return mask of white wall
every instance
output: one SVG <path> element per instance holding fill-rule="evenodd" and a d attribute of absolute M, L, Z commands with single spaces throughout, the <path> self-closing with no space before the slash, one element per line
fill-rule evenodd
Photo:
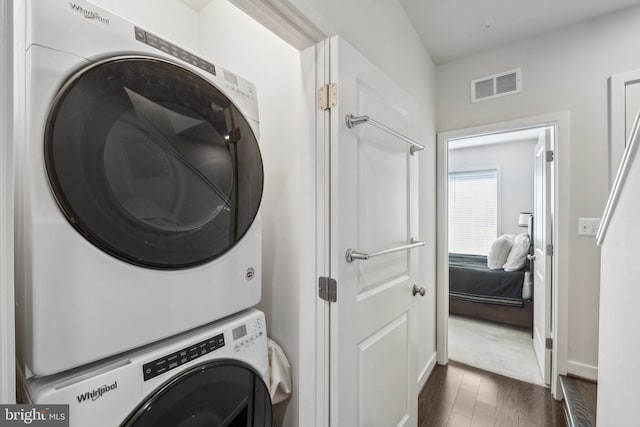
<path fill-rule="evenodd" d="M 225 0 L 214 0 L 199 13 L 176 0 L 90 0 L 96 5 L 128 19 L 169 40 L 199 54 L 256 84 L 261 122 L 260 144 L 264 162 L 265 184 L 261 210 L 263 225 L 263 297 L 259 308 L 265 311 L 270 335 L 280 343 L 292 362 L 294 380 L 298 379 L 299 320 L 300 264 L 301 241 L 298 237 L 309 218 L 298 218 L 300 197 L 308 194 L 301 187 L 301 135 L 310 126 L 302 116 L 302 67 L 299 53 Z M 299 396 L 295 395 L 289 405 L 287 425 L 299 425 L 295 420 Z M 306 283 L 307 291 L 316 294 L 315 283 Z M 294 384 L 294 390 L 299 390 L 299 384 Z"/>
<path fill-rule="evenodd" d="M 637 246 L 640 239 L 640 203 L 638 197 L 640 190 L 640 159 L 636 151 L 635 159 L 631 164 L 628 174 L 602 243 L 601 285 L 600 302 L 600 326 L 599 367 L 597 406 L 597 426 L 622 426 L 637 425 L 640 418 L 640 406 L 637 398 L 640 394 L 640 365 L 637 358 L 640 353 L 640 342 L 638 338 L 638 325 L 640 325 L 640 311 L 637 306 L 637 302 L 640 297 L 640 287 L 637 282 L 640 275 Z"/>
<path fill-rule="evenodd" d="M 299 207 L 310 197 L 309 188 L 313 189 L 314 181 L 308 182 L 308 171 L 304 170 L 308 154 L 301 147 L 312 128 L 305 116 L 305 109 L 312 108 L 302 87 L 314 76 L 305 60 L 295 50 L 224 0 L 214 0 L 198 14 L 175 0 L 136 0 L 94 0 L 95 4 L 136 22 L 150 30 L 206 57 L 256 84 L 259 102 L 261 125 L 261 146 L 265 169 L 265 187 L 262 208 L 264 230 L 263 243 L 263 299 L 259 307 L 267 313 L 270 334 L 282 345 L 292 364 L 295 392 L 301 388 L 299 358 L 302 331 L 299 326 L 301 315 L 310 316 L 314 313 L 300 313 L 300 300 L 306 296 L 317 298 L 316 282 L 301 283 L 300 250 L 303 246 L 300 238 L 313 223 L 312 218 L 300 218 Z M 325 16 L 347 40 L 366 55 L 418 100 L 424 119 L 419 135 L 428 148 L 421 155 L 421 182 L 425 184 L 422 190 L 421 238 L 432 242 L 435 235 L 435 103 L 435 69 L 402 8 L 395 1 L 372 4 L 364 0 L 348 2 L 313 0 L 320 11 L 319 16 Z M 421 310 L 421 335 L 420 359 L 425 366 L 435 350 L 435 244 L 421 252 L 422 281 L 429 293 Z M 303 417 L 315 396 L 294 394 L 287 411 L 285 425 L 308 425 L 309 419 Z"/>
<path fill-rule="evenodd" d="M 640 37 L 640 8 L 636 7 L 599 19 L 476 55 L 438 67 L 438 131 L 464 128 L 568 110 L 570 114 L 570 139 L 561 149 L 570 156 L 570 197 L 567 201 L 570 217 L 569 281 L 560 285 L 569 287 L 569 371 L 582 375 L 595 373 L 598 360 L 599 251 L 593 238 L 577 236 L 577 217 L 600 217 L 608 190 L 607 106 L 607 78 L 612 74 L 640 68 L 640 56 L 631 54 L 637 49 L 636 42 Z M 523 93 L 471 104 L 469 100 L 469 80 L 516 67 L 522 67 Z"/>
<path fill-rule="evenodd" d="M 263 299 L 259 307 L 267 313 L 270 335 L 280 342 L 292 363 L 295 393 L 302 389 L 299 355 L 302 335 L 301 320 L 314 315 L 310 312 L 301 313 L 300 301 L 306 297 L 313 301 L 318 297 L 316 280 L 301 282 L 305 267 L 298 263 L 305 233 L 314 228 L 312 215 L 300 216 L 300 206 L 314 200 L 308 191 L 314 189 L 315 182 L 309 179 L 309 153 L 303 149 L 314 129 L 304 112 L 313 107 L 314 100 L 305 98 L 309 92 L 302 89 L 311 81 L 315 84 L 313 63 L 224 0 L 214 0 L 198 14 L 176 0 L 92 0 L 95 4 L 131 20 L 188 49 L 195 51 L 256 84 L 260 106 L 261 130 L 261 146 L 265 169 L 265 189 L 262 209 L 264 230 L 263 253 Z M 429 147 L 421 154 L 423 190 L 421 226 L 424 240 L 435 237 L 435 149 L 433 141 L 435 132 L 435 68 L 424 50 L 403 9 L 395 1 L 372 4 L 363 0 L 345 3 L 336 0 L 328 2 L 315 2 L 331 20 L 335 20 L 340 33 L 418 99 L 424 119 L 420 131 L 421 139 Z M 422 335 L 421 358 L 425 365 L 435 349 L 435 244 L 422 251 L 423 283 L 430 293 L 421 311 Z M 284 424 L 290 426 L 309 425 L 309 409 L 313 404 L 315 390 L 300 396 L 295 394 L 289 404 Z M 315 366 L 307 360 L 304 368 L 315 370 Z M 368 10 L 363 17 L 361 9 Z"/>
<path fill-rule="evenodd" d="M 533 212 L 534 202 L 534 150 L 537 140 L 497 144 L 449 150 L 449 172 L 492 169 L 498 169 L 498 193 L 499 197 L 498 216 L 498 234 L 515 234 L 526 233 L 527 228 L 518 227 L 517 223 L 519 212 Z"/>
<path fill-rule="evenodd" d="M 13 263 L 14 259 L 13 244 L 13 151 L 13 92 L 14 88 L 13 75 L 13 1 L 0 2 L 0 380 L 0 403 L 5 404 L 15 403 L 15 392 L 16 380 L 15 375 L 14 288 Z"/>
<path fill-rule="evenodd" d="M 282 345 L 292 364 L 294 379 L 294 395 L 287 410 L 285 425 L 310 425 L 315 389 L 297 394 L 306 385 L 301 382 L 315 370 L 314 360 L 302 359 L 304 351 L 300 322 L 314 328 L 314 311 L 303 311 L 299 308 L 308 300 L 317 301 L 317 285 L 314 280 L 301 281 L 305 271 L 300 271 L 300 238 L 314 223 L 299 217 L 300 205 L 313 194 L 313 183 L 303 169 L 308 151 L 299 139 L 308 135 L 309 130 L 304 125 L 303 112 L 313 107 L 313 99 L 304 101 L 305 92 L 302 86 L 314 79 L 312 69 L 300 61 L 291 48 L 286 48 L 281 41 L 221 0 L 215 1 L 201 12 L 200 27 L 201 50 L 204 54 L 257 84 L 260 106 L 263 154 L 265 158 L 264 243 L 264 295 L 260 308 L 267 313 L 272 336 Z M 314 1 L 305 3 L 305 11 L 311 5 L 315 9 L 308 17 L 327 30 L 327 35 L 339 34 L 382 69 L 393 79 L 416 97 L 424 117 L 419 135 L 428 148 L 420 154 L 422 163 L 421 238 L 434 242 L 435 230 L 435 123 L 435 69 L 402 8 L 395 2 L 372 3 L 366 2 Z M 430 293 L 419 310 L 421 342 L 418 350 L 421 371 L 427 366 L 435 351 L 435 244 L 431 245 L 421 253 L 421 281 Z M 237 54 L 243 50 L 244 56 Z"/>
<path fill-rule="evenodd" d="M 338 34 L 342 37 L 380 68 L 398 84 L 416 97 L 425 111 L 425 120 L 430 123 L 433 119 L 435 95 L 434 66 L 404 9 L 398 1 L 345 0 L 288 0 L 303 11 L 312 7 L 315 12 L 323 17 L 324 21 L 315 22 L 318 26 L 330 35 Z M 318 19 L 315 13 L 308 17 Z M 429 123 L 424 127 L 427 132 Z"/>
<path fill-rule="evenodd" d="M 419 154 L 421 163 L 420 238 L 428 241 L 428 246 L 421 250 L 419 283 L 427 288 L 428 296 L 421 299 L 417 312 L 420 324 L 418 354 L 421 382 L 425 381 L 429 369 L 435 361 L 435 91 L 435 67 L 425 51 L 404 10 L 397 1 L 373 2 L 362 0 L 343 1 L 335 0 L 289 0 L 273 4 L 289 3 L 324 32 L 325 36 L 340 35 L 416 98 L 423 118 L 417 133 L 418 138 L 427 145 L 427 149 Z M 311 425 L 314 414 L 315 389 L 304 378 L 314 380 L 315 358 L 305 346 L 305 331 L 311 332 L 316 328 L 313 308 L 318 301 L 316 279 L 296 281 L 297 261 L 302 258 L 294 251 L 301 244 L 292 240 L 306 237 L 307 228 L 314 228 L 314 218 L 308 218 L 304 224 L 296 215 L 301 203 L 306 204 L 313 193 L 315 176 L 289 169 L 286 178 L 300 181 L 295 205 L 286 197 L 277 205 L 284 218 L 291 219 L 292 223 L 274 222 L 272 250 L 283 251 L 283 256 L 276 255 L 273 259 L 274 284 L 265 283 L 265 301 L 259 306 L 270 314 L 273 334 L 287 347 L 289 358 L 294 366 L 294 398 L 289 407 L 285 425 Z M 303 168 L 313 169 L 315 165 L 309 162 L 310 150 L 307 139 L 313 139 L 315 84 L 313 72 L 313 59 L 306 50 L 301 56 L 303 88 L 302 113 L 313 118 L 300 128 L 303 148 L 285 152 L 286 157 L 273 157 L 282 170 L 275 174 L 284 178 L 291 159 L 298 159 Z M 299 272 L 302 279 L 306 270 L 314 268 L 306 256 L 302 261 L 308 265 Z M 290 350 L 296 342 L 301 346 L 297 353 Z M 295 306 L 296 296 L 299 296 L 300 306 Z M 286 105 L 279 101 L 276 108 L 282 108 Z M 294 336 L 299 323 L 300 336 Z M 262 41 L 254 39 L 252 43 L 260 45 Z M 202 28 L 210 23 L 201 21 Z M 277 62 L 277 55 L 269 64 Z M 298 234 L 290 234 L 296 231 L 296 219 Z M 264 22 L 271 25 L 270 18 Z"/>
<path fill-rule="evenodd" d="M 420 106 L 420 112 L 424 119 L 418 132 L 418 138 L 428 146 L 421 154 L 421 237 L 431 244 L 421 252 L 421 276 L 419 282 L 427 288 L 429 295 L 421 301 L 419 309 L 420 327 L 419 363 L 422 375 L 435 360 L 435 78 L 435 67 L 425 51 L 404 10 L 396 1 L 383 2 L 324 0 L 291 0 L 291 4 L 329 36 L 338 34 L 372 61 L 402 87 L 414 95 Z M 296 263 L 301 258 L 297 251 L 302 246 L 295 240 L 306 237 L 307 228 L 314 228 L 313 218 L 307 218 L 305 223 L 299 218 L 300 204 L 307 202 L 314 190 L 314 175 L 291 169 L 291 160 L 298 160 L 303 169 L 315 167 L 308 162 L 310 148 L 290 147 L 286 138 L 277 142 L 281 149 L 273 152 L 273 166 L 279 168 L 271 179 L 281 195 L 270 204 L 265 200 L 265 209 L 277 209 L 277 215 L 285 220 L 272 223 L 271 237 L 266 235 L 264 247 L 276 252 L 273 256 L 273 283 L 265 280 L 265 295 L 260 307 L 266 311 L 271 321 L 271 333 L 283 344 L 294 367 L 294 397 L 288 410 L 284 425 L 310 425 L 314 416 L 313 407 L 316 389 L 308 387 L 304 379 L 313 377 L 316 367 L 305 346 L 305 330 L 311 331 L 315 328 L 313 307 L 317 301 L 317 285 L 313 276 L 310 281 L 300 280 L 305 274 Z M 292 116 L 304 120 L 303 114 L 313 107 L 315 90 L 313 67 L 305 53 L 301 59 L 303 96 L 300 114 L 291 116 L 273 111 L 273 120 L 280 121 L 279 126 L 292 126 Z M 236 43 L 238 34 L 233 27 L 240 24 L 241 19 L 231 19 L 234 26 L 225 26 L 226 13 L 222 13 L 222 19 L 211 15 L 207 21 L 201 19 L 201 45 L 206 53 L 205 43 L 224 44 L 223 40 L 213 40 L 214 29 L 206 36 L 204 30 L 214 22 L 219 23 L 229 31 L 224 36 Z M 268 46 L 262 46 L 263 41 L 269 38 L 261 32 L 254 34 L 250 30 L 247 43 L 268 57 Z M 266 109 L 282 110 L 288 107 L 279 92 L 271 91 L 272 97 L 264 96 Z M 268 82 L 286 95 L 296 77 L 283 70 L 280 79 L 283 86 L 273 81 Z M 235 59 L 248 67 L 244 77 L 252 79 L 247 73 L 256 72 L 263 56 L 259 54 L 257 59 L 249 60 Z M 299 128 L 301 140 L 297 144 L 307 144 L 314 134 L 313 126 L 308 123 Z M 265 67 L 278 67 L 279 55 L 266 58 Z M 265 166 L 268 162 L 269 142 L 264 142 Z M 264 124 L 268 121 L 263 115 L 260 122 Z M 293 182 L 298 181 L 297 191 Z M 262 97 L 260 86 L 257 93 Z M 296 343 L 302 347 L 295 350 Z M 221 2 L 214 1 L 218 8 Z M 261 116 L 265 110 L 261 105 Z M 298 200 L 291 199 L 297 194 Z M 316 113 L 311 109 L 311 117 Z"/>
<path fill-rule="evenodd" d="M 419 106 L 419 112 L 423 119 L 417 134 L 417 140 L 427 146 L 420 154 L 420 240 L 425 240 L 428 244 L 420 250 L 420 272 L 419 285 L 424 286 L 428 292 L 418 306 L 419 339 L 418 362 L 422 383 L 426 378 L 427 369 L 435 362 L 436 338 L 436 320 L 435 313 L 436 281 L 435 268 L 436 250 L 435 239 L 436 233 L 435 220 L 436 216 L 435 131 L 435 67 L 406 13 L 398 1 L 342 0 L 289 0 L 329 35 L 338 34 L 358 50 L 400 86 L 415 97 Z"/>
<path fill-rule="evenodd" d="M 265 179 L 261 211 L 263 222 L 263 296 L 258 308 L 266 313 L 269 335 L 281 345 L 292 365 L 295 393 L 287 405 L 285 425 L 299 425 L 296 420 L 298 414 L 300 382 L 300 304 L 301 292 L 315 298 L 316 292 L 315 280 L 301 284 L 301 259 L 305 242 L 300 236 L 307 218 L 301 217 L 301 198 L 306 197 L 313 201 L 313 188 L 303 188 L 302 139 L 304 124 L 302 109 L 303 95 L 300 53 L 225 0 L 214 0 L 200 11 L 199 22 L 200 49 L 203 56 L 254 83 L 257 91 L 260 117 L 260 145 L 263 158 Z M 315 316 L 314 311 L 305 314 Z"/>

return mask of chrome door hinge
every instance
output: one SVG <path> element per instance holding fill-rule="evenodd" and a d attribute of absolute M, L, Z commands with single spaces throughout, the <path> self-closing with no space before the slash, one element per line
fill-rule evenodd
<path fill-rule="evenodd" d="M 337 85 L 334 83 L 325 85 L 318 90 L 318 105 L 319 109 L 324 110 L 329 109 L 333 107 L 337 104 Z"/>
<path fill-rule="evenodd" d="M 551 338 L 546 338 L 546 342 L 545 342 L 547 351 L 548 350 L 552 350 L 553 346 L 553 339 Z"/>
<path fill-rule="evenodd" d="M 550 150 L 551 151 L 546 151 L 546 160 L 547 162 L 551 162 L 554 161 L 554 152 Z"/>
<path fill-rule="evenodd" d="M 324 300 L 330 302 L 337 302 L 337 283 L 335 279 L 328 277 L 321 276 L 319 279 L 319 297 Z"/>
<path fill-rule="evenodd" d="M 546 247 L 546 255 L 549 256 L 553 256 L 554 254 L 554 248 L 553 244 L 547 244 Z"/>

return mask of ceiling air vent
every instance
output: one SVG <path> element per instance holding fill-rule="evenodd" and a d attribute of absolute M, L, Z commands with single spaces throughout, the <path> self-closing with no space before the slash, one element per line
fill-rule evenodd
<path fill-rule="evenodd" d="M 471 81 L 471 101 L 473 102 L 495 98 L 501 96 L 517 93 L 521 91 L 521 69 L 516 69 L 477 79 Z"/>

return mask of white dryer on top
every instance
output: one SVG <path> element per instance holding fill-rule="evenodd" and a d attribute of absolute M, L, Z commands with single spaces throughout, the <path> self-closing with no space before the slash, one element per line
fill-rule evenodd
<path fill-rule="evenodd" d="M 24 114 L 17 134 L 25 139 L 18 148 L 16 207 L 17 277 L 17 305 L 19 356 L 30 375 L 49 375 L 135 348 L 210 322 L 257 304 L 261 295 L 261 227 L 258 213 L 263 189 L 263 168 L 258 142 L 258 113 L 255 86 L 230 72 L 86 1 L 28 0 L 24 12 L 24 55 L 18 62 L 25 70 L 19 84 Z"/>

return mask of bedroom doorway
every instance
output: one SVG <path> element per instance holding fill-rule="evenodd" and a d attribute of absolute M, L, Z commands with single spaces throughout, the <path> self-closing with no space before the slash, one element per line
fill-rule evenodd
<path fill-rule="evenodd" d="M 558 237 L 556 215 L 557 190 L 555 152 L 560 120 L 530 120 L 438 134 L 438 308 L 438 363 L 445 364 L 449 359 L 540 385 L 549 385 L 556 396 L 557 357 L 553 357 L 553 347 L 562 356 L 564 322 L 558 323 L 554 316 L 563 301 L 562 291 L 553 286 L 557 262 L 552 246 Z"/>
<path fill-rule="evenodd" d="M 539 385 L 545 385 L 533 344 L 534 303 L 532 296 L 533 246 L 531 242 L 533 227 L 535 199 L 534 188 L 536 170 L 534 166 L 535 147 L 544 136 L 545 128 L 532 128 L 450 140 L 448 144 L 448 221 L 449 289 L 449 359 Z"/>

